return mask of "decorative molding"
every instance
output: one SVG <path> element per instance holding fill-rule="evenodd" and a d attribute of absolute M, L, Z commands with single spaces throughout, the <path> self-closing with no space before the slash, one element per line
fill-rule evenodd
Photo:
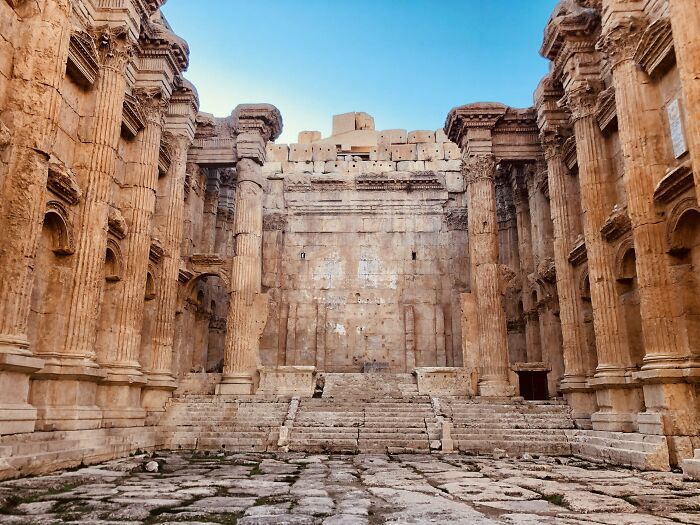
<path fill-rule="evenodd" d="M 620 238 L 631 230 L 631 222 L 629 217 L 627 214 L 627 208 L 616 204 L 611 213 L 606 220 L 600 230 L 603 237 L 607 242 L 612 242 Z"/>
<path fill-rule="evenodd" d="M 577 150 L 575 136 L 571 136 L 565 140 L 561 146 L 561 150 L 562 160 L 569 170 L 573 170 L 577 165 Z"/>
<path fill-rule="evenodd" d="M 263 216 L 263 231 L 284 231 L 287 226 L 287 218 L 286 214 L 278 213 L 271 213 Z"/>
<path fill-rule="evenodd" d="M 53 194 L 61 198 L 67 203 L 71 205 L 76 205 L 80 200 L 82 193 L 77 183 L 76 178 L 72 170 L 66 166 L 63 162 L 56 158 L 51 156 L 49 160 L 47 187 Z"/>
<path fill-rule="evenodd" d="M 614 86 L 610 86 L 599 94 L 598 102 L 595 110 L 596 120 L 602 132 L 608 132 L 612 126 L 617 124 L 617 117 L 615 95 L 615 91 Z"/>
<path fill-rule="evenodd" d="M 66 72 L 79 84 L 84 87 L 89 87 L 93 85 L 97 79 L 99 72 L 100 62 L 100 58 L 97 47 L 92 36 L 86 32 L 82 31 L 76 31 L 71 34 L 70 39 Z"/>
<path fill-rule="evenodd" d="M 172 161 L 173 153 L 173 149 L 171 145 L 167 140 L 163 140 L 160 145 L 159 150 L 159 156 L 158 163 L 159 175 L 162 176 L 166 175 L 171 165 Z"/>
<path fill-rule="evenodd" d="M 673 199 L 694 187 L 694 182 L 693 173 L 690 162 L 686 162 L 676 167 L 669 169 L 666 174 L 657 185 L 654 191 L 654 200 L 658 202 L 664 203 L 672 201 Z"/>
<path fill-rule="evenodd" d="M 475 103 L 462 106 L 452 109 L 448 115 L 444 128 L 444 130 L 450 141 L 461 147 L 466 131 L 470 128 L 481 128 L 492 129 L 496 124 L 507 112 L 507 106 L 497 103 Z"/>
<path fill-rule="evenodd" d="M 119 209 L 113 206 L 110 206 L 108 216 L 108 232 L 118 239 L 125 239 L 128 229 L 125 219 Z"/>
<path fill-rule="evenodd" d="M 136 97 L 130 94 L 126 94 L 123 107 L 122 131 L 125 136 L 132 139 L 136 137 L 140 131 L 145 128 L 146 118 Z"/>
<path fill-rule="evenodd" d="M 585 241 L 583 235 L 579 234 L 575 240 L 574 245 L 570 252 L 568 256 L 568 261 L 574 266 L 579 266 L 587 261 L 587 251 Z"/>
<path fill-rule="evenodd" d="M 158 264 L 161 260 L 164 254 L 164 249 L 161 241 L 157 238 L 153 237 L 151 240 L 149 251 L 149 258 L 154 264 Z"/>
<path fill-rule="evenodd" d="M 672 62 L 671 58 L 675 58 L 674 53 L 674 48 L 673 37 L 670 19 L 663 17 L 651 23 L 644 33 L 635 52 L 634 57 L 637 63 L 651 76 L 664 72 Z"/>
<path fill-rule="evenodd" d="M 362 191 L 406 191 L 429 190 L 443 190 L 444 186 L 435 172 L 429 171 L 424 172 L 412 172 L 409 177 L 402 177 L 398 176 L 390 177 L 385 174 L 362 174 L 357 177 L 355 181 L 355 189 Z"/>

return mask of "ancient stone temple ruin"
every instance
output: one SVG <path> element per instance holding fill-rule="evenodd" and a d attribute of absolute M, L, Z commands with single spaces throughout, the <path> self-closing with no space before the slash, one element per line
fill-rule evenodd
<path fill-rule="evenodd" d="M 372 115 L 360 112 L 335 115 L 328 138 L 315 130 L 301 133 L 296 144 L 279 144 L 283 118 L 273 105 L 231 100 L 232 114 L 220 118 L 200 111 L 197 89 L 184 78 L 190 51 L 159 10 L 164 0 L 0 0 L 0 479 L 123 457 L 137 450 L 173 449 L 328 452 L 493 452 L 567 455 L 654 471 L 682 467 L 688 476 L 700 476 L 700 66 L 700 5 L 697 0 L 563 0 L 546 25 L 540 54 L 552 63 L 534 94 L 532 107 L 520 109 L 489 101 L 459 105 L 431 130 L 377 130 Z"/>

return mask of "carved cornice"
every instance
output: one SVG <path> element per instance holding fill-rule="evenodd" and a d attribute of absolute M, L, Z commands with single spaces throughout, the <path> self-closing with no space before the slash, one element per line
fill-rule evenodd
<path fill-rule="evenodd" d="M 612 17 L 603 29 L 603 33 L 596 46 L 596 49 L 606 54 L 610 61 L 613 69 L 620 63 L 624 61 L 633 60 L 643 32 L 647 25 L 647 21 L 642 12 L 638 11 L 633 12 L 619 13 Z"/>
<path fill-rule="evenodd" d="M 236 141 L 237 156 L 242 159 L 248 158 L 261 165 L 266 161 L 266 142 L 276 140 L 281 133 L 283 125 L 281 114 L 277 108 L 268 104 L 244 104 L 236 107 L 232 115 L 234 129 L 237 134 Z"/>
<path fill-rule="evenodd" d="M 674 50 L 673 37 L 670 19 L 663 17 L 650 24 L 644 33 L 635 52 L 634 57 L 637 62 L 650 76 L 661 73 L 670 62 Z"/>
<path fill-rule="evenodd" d="M 118 239 L 124 239 L 128 231 L 127 223 L 120 210 L 114 206 L 110 206 L 108 216 L 108 232 Z"/>
<path fill-rule="evenodd" d="M 587 253 L 585 241 L 583 235 L 579 235 L 574 242 L 574 245 L 570 252 L 568 256 L 568 261 L 574 266 L 579 266 L 587 261 Z"/>
<path fill-rule="evenodd" d="M 569 170 L 573 170 L 577 165 L 577 146 L 576 141 L 574 136 L 570 136 L 562 143 L 561 147 L 561 151 L 562 159 Z"/>
<path fill-rule="evenodd" d="M 484 179 L 489 180 L 492 184 L 495 180 L 496 176 L 496 161 L 494 155 L 476 155 L 466 157 L 463 162 L 463 171 L 465 180 L 468 185 Z"/>
<path fill-rule="evenodd" d="M 86 32 L 82 31 L 77 31 L 72 33 L 70 39 L 66 72 L 76 82 L 85 87 L 91 87 L 97 79 L 99 72 L 100 62 L 100 58 L 97 47 L 92 36 Z"/>
<path fill-rule="evenodd" d="M 163 135 L 159 149 L 158 167 L 160 176 L 164 176 L 168 171 L 170 167 L 177 148 L 174 143 L 174 138 L 171 134 L 167 133 Z"/>
<path fill-rule="evenodd" d="M 141 34 L 139 38 L 139 52 L 141 56 L 150 57 L 163 57 L 169 60 L 174 71 L 181 72 L 187 70 L 189 63 L 189 47 L 186 41 L 172 32 L 172 31 L 157 19 L 152 19 L 143 24 Z"/>
<path fill-rule="evenodd" d="M 561 2 L 556 8 L 545 30 L 544 40 L 540 52 L 542 56 L 553 61 L 555 70 L 560 71 L 564 65 L 573 54 L 583 52 L 590 52 L 594 47 L 596 33 L 600 25 L 600 16 L 596 9 L 580 5 L 574 0 L 566 2 Z"/>
<path fill-rule="evenodd" d="M 631 222 L 626 208 L 616 204 L 613 208 L 613 210 L 604 223 L 600 231 L 604 239 L 608 242 L 612 242 L 620 238 L 631 230 Z"/>
<path fill-rule="evenodd" d="M 75 175 L 71 169 L 67 167 L 64 163 L 52 156 L 49 161 L 47 184 L 47 188 L 54 194 L 62 199 L 67 203 L 71 205 L 75 205 L 79 202 L 81 195 L 81 191 L 78 185 Z"/>
<path fill-rule="evenodd" d="M 122 132 L 129 138 L 135 138 L 141 130 L 145 128 L 146 117 L 141 109 L 138 99 L 134 96 L 126 93 L 123 107 L 122 124 Z"/>
<path fill-rule="evenodd" d="M 506 114 L 508 107 L 502 104 L 496 103 L 475 103 L 458 107 L 451 110 L 448 115 L 444 128 L 449 140 L 461 147 L 463 143 L 464 136 L 469 128 L 480 128 L 493 129 L 498 121 Z"/>
<path fill-rule="evenodd" d="M 598 101 L 595 110 L 596 119 L 602 132 L 607 132 L 617 121 L 615 94 L 614 86 L 611 86 L 600 93 L 598 97 Z"/>
<path fill-rule="evenodd" d="M 158 264 L 161 260 L 164 254 L 164 249 L 160 240 L 160 239 L 153 237 L 151 240 L 149 251 L 149 258 L 154 264 Z"/>
<path fill-rule="evenodd" d="M 678 196 L 693 188 L 694 184 L 693 171 L 690 163 L 688 162 L 671 169 L 670 169 L 657 185 L 654 191 L 654 200 L 663 203 L 670 202 Z"/>

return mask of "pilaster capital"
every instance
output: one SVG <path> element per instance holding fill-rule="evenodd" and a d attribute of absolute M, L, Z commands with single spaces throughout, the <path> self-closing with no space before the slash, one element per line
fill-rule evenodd
<path fill-rule="evenodd" d="M 571 115 L 571 120 L 575 122 L 583 118 L 595 116 L 598 102 L 603 87 L 601 82 L 591 79 L 573 81 L 567 85 L 566 92 L 561 101 L 568 109 Z"/>
<path fill-rule="evenodd" d="M 496 158 L 492 155 L 471 155 L 463 157 L 463 170 L 467 186 L 481 180 L 486 179 L 493 183 L 496 177 Z"/>
<path fill-rule="evenodd" d="M 97 52 L 100 67 L 113 69 L 121 73 L 132 58 L 134 50 L 134 44 L 129 38 L 129 32 L 127 25 L 104 25 L 90 29 L 90 36 L 93 38 Z"/>
<path fill-rule="evenodd" d="M 606 54 L 613 69 L 622 62 L 634 60 L 634 56 L 648 22 L 642 11 L 634 10 L 636 11 L 620 12 L 613 13 L 604 25 L 602 34 L 596 45 L 596 49 Z"/>
<path fill-rule="evenodd" d="M 147 123 L 155 124 L 159 126 L 163 125 L 165 114 L 168 107 L 168 101 L 161 90 L 157 88 L 137 88 L 132 92 L 144 116 Z"/>

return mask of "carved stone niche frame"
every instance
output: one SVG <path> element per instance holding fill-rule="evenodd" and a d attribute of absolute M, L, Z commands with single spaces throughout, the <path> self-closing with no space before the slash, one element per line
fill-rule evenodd
<path fill-rule="evenodd" d="M 615 279 L 621 283 L 630 283 L 636 275 L 636 267 L 629 264 L 628 255 L 630 252 L 634 253 L 635 249 L 634 243 L 631 235 L 621 241 L 617 249 L 615 260 Z"/>
<path fill-rule="evenodd" d="M 65 165 L 62 161 L 52 156 L 49 160 L 47 184 L 47 189 L 57 197 L 69 205 L 76 205 L 80 200 L 82 193 L 77 183 L 75 175 L 72 170 Z"/>
<path fill-rule="evenodd" d="M 666 17 L 662 17 L 650 24 L 644 32 L 634 55 L 635 60 L 647 73 L 651 77 L 658 77 L 667 71 L 675 62 L 675 57 L 673 39 L 670 20 Z"/>
<path fill-rule="evenodd" d="M 97 79 L 99 72 L 99 54 L 94 40 L 90 34 L 84 31 L 76 31 L 71 34 L 70 39 L 66 72 L 75 82 L 85 88 L 91 87 Z"/>
<path fill-rule="evenodd" d="M 695 233 L 694 229 L 683 228 L 683 220 L 690 214 L 700 216 L 700 208 L 694 195 L 680 200 L 673 208 L 670 213 L 666 225 L 667 229 L 666 233 L 666 237 L 668 253 L 675 256 L 684 256 L 692 247 L 692 237 Z"/>
<path fill-rule="evenodd" d="M 75 252 L 75 247 L 72 222 L 69 212 L 63 203 L 55 200 L 47 202 L 44 218 L 45 224 L 48 220 L 55 228 L 55 236 L 53 240 L 52 250 L 55 254 L 64 256 L 71 255 Z"/>
<path fill-rule="evenodd" d="M 111 238 L 107 240 L 107 244 L 105 256 L 105 280 L 112 282 L 116 282 L 121 280 L 123 272 L 123 257 L 120 245 L 118 241 Z"/>
<path fill-rule="evenodd" d="M 133 139 L 137 136 L 139 132 L 145 128 L 146 117 L 136 97 L 130 94 L 126 94 L 123 107 L 122 125 L 121 129 L 122 135 L 129 139 Z"/>

